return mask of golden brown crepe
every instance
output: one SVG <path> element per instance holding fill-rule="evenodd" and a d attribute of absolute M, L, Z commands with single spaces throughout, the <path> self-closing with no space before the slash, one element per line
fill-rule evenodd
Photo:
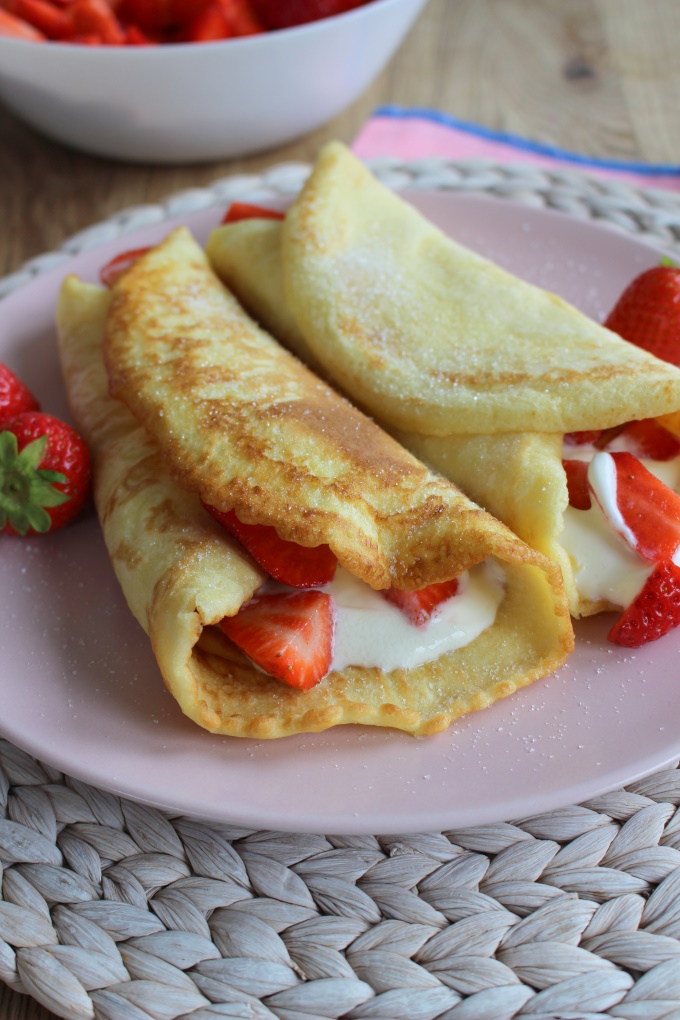
<path fill-rule="evenodd" d="M 69 277 L 62 288 L 58 311 L 61 358 L 74 417 L 90 443 L 94 457 L 95 499 L 111 560 L 132 611 L 148 633 L 166 685 L 189 717 L 211 731 L 240 736 L 275 737 L 352 722 L 394 727 L 418 734 L 438 733 L 460 714 L 485 706 L 559 667 L 574 643 L 558 571 L 450 485 L 433 474 L 256 328 L 212 275 L 201 251 L 183 230 L 141 260 L 116 284 L 113 295 Z M 468 645 L 415 669 L 391 671 L 353 667 L 330 674 L 310 691 L 295 690 L 258 671 L 215 626 L 235 614 L 265 580 L 262 572 L 201 506 L 199 492 L 214 505 L 237 508 L 243 519 L 276 525 L 280 535 L 306 545 L 329 541 L 344 564 L 374 584 L 420 585 L 450 576 L 492 555 L 503 567 L 507 581 L 494 624 Z M 109 397 L 100 344 L 104 331 L 113 386 L 136 412 Z"/>
<path fill-rule="evenodd" d="M 563 432 L 604 428 L 637 419 L 662 415 L 680 408 L 680 372 L 601 327 L 558 298 L 524 282 L 450 240 L 407 203 L 384 188 L 338 143 L 324 148 L 308 182 L 282 222 L 250 219 L 215 229 L 206 248 L 216 271 L 253 315 L 302 358 L 343 388 L 349 397 L 370 411 L 414 454 L 453 481 L 525 540 L 561 565 L 573 615 L 581 616 L 613 607 L 607 602 L 592 602 L 579 598 L 569 557 L 559 541 L 568 500 L 566 477 L 561 465 Z"/>
<path fill-rule="evenodd" d="M 202 250 L 183 228 L 137 262 L 115 285 L 105 331 L 104 354 L 111 394 L 124 402 L 158 444 L 177 481 L 220 510 L 235 509 L 241 521 L 275 526 L 280 537 L 305 546 L 329 545 L 341 565 L 373 587 L 412 589 L 450 579 L 490 554 L 490 520 L 445 479 L 429 471 L 367 417 L 320 380 L 255 324 L 213 274 Z M 507 529 L 495 530 L 498 539 L 514 540 Z"/>
<path fill-rule="evenodd" d="M 392 434 L 421 460 L 457 484 L 477 503 L 485 507 L 526 542 L 555 561 L 561 568 L 572 614 L 577 617 L 609 607 L 605 604 L 588 603 L 578 597 L 569 557 L 558 541 L 563 527 L 563 514 L 568 502 L 566 478 L 562 465 L 562 435 L 529 432 L 482 435 L 429 436 L 391 427 Z M 267 219 L 250 219 L 220 227 L 212 232 L 207 247 L 208 255 L 217 272 L 253 316 L 304 361 L 321 373 L 325 372 L 297 325 L 285 301 L 281 263 L 282 223 Z"/>
<path fill-rule="evenodd" d="M 338 142 L 324 147 L 310 177 L 285 219 L 281 240 L 284 289 L 290 311 L 315 356 L 337 382 L 375 416 L 395 427 L 428 435 L 471 434 L 526 431 L 557 432 L 605 428 L 629 419 L 631 406 L 648 419 L 680 408 L 680 371 L 625 342 L 554 295 L 521 280 L 451 240 L 412 207 L 380 183 Z"/>

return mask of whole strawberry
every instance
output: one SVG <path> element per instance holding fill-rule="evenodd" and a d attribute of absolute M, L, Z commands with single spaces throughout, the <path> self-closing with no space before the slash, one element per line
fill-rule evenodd
<path fill-rule="evenodd" d="M 657 357 L 680 367 L 680 267 L 671 265 L 658 265 L 642 273 L 630 283 L 603 324 L 628 341 L 648 351 Z"/>
<path fill-rule="evenodd" d="M 0 437 L 0 531 L 24 536 L 50 532 L 67 524 L 80 513 L 89 495 L 91 470 L 89 452 L 83 440 L 73 428 L 50 415 L 33 411 L 20 414 L 1 426 Z"/>
<path fill-rule="evenodd" d="M 5 422 L 26 411 L 39 411 L 39 404 L 31 392 L 4 364 L 0 363 L 0 426 L 3 426 Z"/>

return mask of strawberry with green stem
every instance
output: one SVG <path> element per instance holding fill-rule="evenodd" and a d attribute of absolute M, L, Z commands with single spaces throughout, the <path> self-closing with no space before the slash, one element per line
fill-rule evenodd
<path fill-rule="evenodd" d="M 39 412 L 25 412 L 3 424 L 0 433 L 0 531 L 23 536 L 48 533 L 67 524 L 80 513 L 89 495 L 91 470 L 89 453 L 86 444 L 73 428 L 50 415 Z"/>

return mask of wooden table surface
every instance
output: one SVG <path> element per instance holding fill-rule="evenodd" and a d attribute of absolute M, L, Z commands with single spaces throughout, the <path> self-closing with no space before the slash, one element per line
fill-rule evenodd
<path fill-rule="evenodd" d="M 0 108 L 0 276 L 18 269 L 26 259 L 59 246 L 68 236 L 128 206 L 153 202 L 187 187 L 202 186 L 231 173 L 260 170 L 283 160 L 312 160 L 319 147 L 332 137 L 350 142 L 374 108 L 385 103 L 435 108 L 457 117 L 597 157 L 680 164 L 680 3 L 676 0 L 431 0 L 391 64 L 351 108 L 311 136 L 256 157 L 208 165 L 168 167 L 125 165 L 77 154 L 41 138 Z M 16 995 L 0 984 L 0 1019 L 5 1020 L 48 1020 L 52 1015 L 27 996 Z"/>

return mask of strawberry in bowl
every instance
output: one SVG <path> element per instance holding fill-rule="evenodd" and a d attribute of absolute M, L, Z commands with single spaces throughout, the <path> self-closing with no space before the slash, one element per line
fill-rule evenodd
<path fill-rule="evenodd" d="M 252 0 L 257 12 L 268 27 L 274 29 L 289 28 L 337 15 L 362 6 L 372 0 Z"/>
<path fill-rule="evenodd" d="M 227 159 L 267 150 L 317 129 L 351 104 L 380 72 L 399 46 L 427 0 L 373 0 L 341 10 L 337 2 L 327 8 L 330 16 L 319 17 L 322 3 L 310 4 L 305 17 L 318 19 L 299 25 L 299 7 L 289 28 L 266 23 L 252 0 L 120 0 L 116 5 L 103 0 L 0 0 L 0 101 L 37 130 L 79 150 L 114 159 L 158 163 L 185 163 Z M 270 5 L 284 12 L 284 2 Z M 237 101 L 225 102 L 224 96 L 238 97 Z"/>

